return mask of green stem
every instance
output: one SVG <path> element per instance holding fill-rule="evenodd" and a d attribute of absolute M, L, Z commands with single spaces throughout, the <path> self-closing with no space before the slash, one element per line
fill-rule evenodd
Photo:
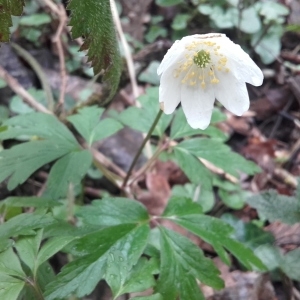
<path fill-rule="evenodd" d="M 123 183 L 122 188 L 124 188 L 127 184 L 132 172 L 135 165 L 142 152 L 144 147 L 150 138 L 161 116 L 163 112 L 164 111 L 160 110 L 159 111 L 156 117 L 147 134 L 143 141 L 134 158 L 132 162 L 125 178 Z"/>
<path fill-rule="evenodd" d="M 44 297 L 42 292 L 39 286 L 36 281 L 31 280 L 30 278 L 27 278 L 25 281 L 32 287 L 36 295 L 36 299 L 39 300 L 44 300 Z"/>
<path fill-rule="evenodd" d="M 32 68 L 36 73 L 36 74 L 41 82 L 42 87 L 45 92 L 48 105 L 48 109 L 53 112 L 54 106 L 54 100 L 51 88 L 49 84 L 45 74 L 42 68 L 36 59 L 27 51 L 18 45 L 12 42 L 11 41 L 11 45 L 16 51 Z"/>

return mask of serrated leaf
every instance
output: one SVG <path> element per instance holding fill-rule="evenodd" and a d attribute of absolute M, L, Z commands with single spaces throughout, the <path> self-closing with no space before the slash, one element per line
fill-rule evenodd
<path fill-rule="evenodd" d="M 10 35 L 9 29 L 12 25 L 12 21 L 11 16 L 19 16 L 22 14 L 24 5 L 25 5 L 25 1 L 23 0 L 0 0 L 0 42 L 8 42 L 9 40 L 9 33 Z"/>
<path fill-rule="evenodd" d="M 17 242 L 16 241 L 15 247 L 21 260 L 27 265 L 32 272 L 34 272 L 35 267 L 35 263 L 37 255 L 42 239 L 42 235 L 43 231 L 42 230 L 38 230 L 35 236 L 30 236 L 20 237 Z"/>
<path fill-rule="evenodd" d="M 86 174 L 92 163 L 92 157 L 91 153 L 87 150 L 82 150 L 84 151 L 72 152 L 64 156 L 55 162 L 49 174 L 46 191 L 45 190 L 44 196 L 54 199 L 59 199 L 67 196 L 70 184 L 75 187 L 80 184 L 81 180 Z"/>
<path fill-rule="evenodd" d="M 257 268 L 264 269 L 264 267 L 260 260 L 255 256 L 251 250 L 247 248 L 242 244 L 231 238 L 233 228 L 220 219 L 200 214 L 196 211 L 191 209 L 192 205 L 196 205 L 190 199 L 182 198 L 180 203 L 181 209 L 179 209 L 177 198 L 171 198 L 162 217 L 169 219 L 200 237 L 205 241 L 213 246 L 220 257 L 225 263 L 229 264 L 230 262 L 228 255 L 224 248 L 228 249 L 234 255 L 248 268 L 251 269 L 255 266 Z M 167 212 L 173 212 L 171 214 Z"/>
<path fill-rule="evenodd" d="M 44 139 L 56 141 L 58 140 L 66 142 L 64 143 L 70 147 L 75 148 L 78 144 L 75 138 L 65 125 L 58 120 L 55 116 L 47 114 L 34 112 L 29 114 L 16 116 L 9 119 L 4 122 L 2 126 L 8 126 L 5 131 L 0 131 L 0 140 L 3 140 L 17 138 L 21 136 L 38 137 Z"/>
<path fill-rule="evenodd" d="M 33 207 L 38 208 L 42 207 L 49 208 L 62 205 L 60 202 L 50 199 L 38 197 L 8 197 L 2 202 L 4 202 L 6 206 L 13 207 Z"/>
<path fill-rule="evenodd" d="M 0 298 L 2 299 L 17 300 L 19 296 L 20 292 L 21 292 L 25 285 L 25 281 L 17 279 L 13 277 L 7 275 L 0 272 Z"/>
<path fill-rule="evenodd" d="M 255 249 L 255 254 L 258 256 L 268 269 L 270 271 L 272 271 L 279 267 L 280 264 L 282 260 L 282 256 L 283 256 L 280 252 L 279 248 L 269 244 L 264 244 Z"/>
<path fill-rule="evenodd" d="M 208 188 L 199 184 L 188 183 L 184 185 L 174 185 L 172 189 L 172 196 L 184 198 L 186 197 L 191 199 L 195 202 L 201 205 L 202 208 L 204 213 L 209 212 L 213 207 L 215 203 L 215 199 L 214 192 L 212 189 L 212 187 Z"/>
<path fill-rule="evenodd" d="M 105 70 L 103 81 L 109 85 L 108 89 L 109 91 L 105 102 L 108 102 L 112 97 L 117 89 L 119 83 L 121 72 L 121 59 L 115 32 L 109 0 L 71 0 L 67 7 L 67 9 L 71 10 L 71 19 L 69 25 L 72 26 L 72 37 L 74 38 L 84 37 L 84 42 L 80 50 L 88 50 L 88 58 L 92 65 L 95 74 L 98 74 L 101 70 Z"/>
<path fill-rule="evenodd" d="M 282 269 L 288 277 L 294 280 L 299 281 L 300 279 L 300 249 L 296 249 L 294 250 L 289 252 L 285 255 L 284 255 L 280 265 Z"/>
<path fill-rule="evenodd" d="M 161 294 L 157 294 L 159 293 L 155 294 L 154 294 L 150 296 L 138 297 L 130 298 L 130 300 L 164 300 L 164 299 Z"/>
<path fill-rule="evenodd" d="M 158 260 L 154 259 L 147 260 L 147 259 L 142 257 L 138 262 L 133 268 L 129 274 L 127 279 L 116 294 L 115 296 L 121 295 L 127 293 L 137 292 L 141 292 L 154 286 L 156 282 L 154 279 L 153 274 L 157 273 L 159 266 Z"/>
<path fill-rule="evenodd" d="M 300 199 L 299 194 L 294 197 L 287 196 L 283 195 L 279 195 L 276 191 L 270 190 L 257 195 L 256 195 L 247 199 L 246 200 L 249 205 L 257 210 L 260 218 L 269 220 L 271 222 L 278 220 L 291 225 L 295 224 L 300 222 Z"/>
<path fill-rule="evenodd" d="M 157 5 L 163 6 L 167 6 L 165 7 L 176 5 L 180 3 L 183 3 L 183 0 L 157 0 L 155 1 Z"/>
<path fill-rule="evenodd" d="M 169 300 L 176 300 L 178 295 L 181 300 L 196 300 L 205 299 L 202 293 L 198 287 L 196 279 L 200 280 L 201 282 L 214 288 L 219 289 L 223 287 L 223 282 L 219 276 L 220 272 L 214 265 L 212 261 L 206 258 L 201 250 L 194 244 L 190 240 L 179 234 L 170 230 L 160 227 L 161 237 L 160 241 L 161 249 L 161 263 L 160 274 L 156 289 L 154 289 Z"/>
<path fill-rule="evenodd" d="M 0 151 L 0 182 L 9 177 L 8 184 L 8 189 L 12 191 L 18 184 L 22 184 L 31 174 L 44 165 L 72 151 L 79 151 L 79 146 L 76 140 L 69 130 L 53 116 L 40 113 L 33 113 L 31 114 L 21 115 L 7 120 L 3 123 L 6 127 L 6 130 L 0 132 L 0 140 L 15 138 L 22 136 L 35 136 L 35 140 L 17 145 L 7 150 Z"/>
<path fill-rule="evenodd" d="M 48 214 L 25 213 L 12 218 L 0 226 L 0 238 L 1 240 L 6 238 L 18 236 L 18 235 L 35 234 L 34 229 L 42 228 L 46 226 L 54 223 L 56 221 Z"/>
<path fill-rule="evenodd" d="M 189 179 L 191 182 L 204 187 L 207 189 L 211 189 L 212 187 L 212 174 L 199 160 L 199 159 L 192 154 L 185 150 L 181 148 L 175 147 L 174 150 L 176 161 L 179 166 L 183 171 Z"/>
<path fill-rule="evenodd" d="M 45 295 L 47 300 L 58 299 L 62 299 L 75 292 L 78 297 L 90 294 L 100 280 L 105 278 L 111 287 L 113 292 L 116 293 L 124 283 L 133 265 L 135 265 L 140 257 L 147 243 L 149 232 L 149 228 L 148 224 L 138 226 L 137 224 L 124 224 L 106 228 L 87 235 L 79 239 L 74 244 L 72 249 L 76 256 L 81 256 L 80 258 L 73 261 L 65 266 L 62 271 L 53 282 L 48 285 Z M 119 269 L 122 264 L 122 271 Z"/>
<path fill-rule="evenodd" d="M 253 223 L 250 222 L 246 223 L 230 214 L 222 214 L 222 220 L 229 224 L 233 229 L 234 227 L 234 232 L 233 237 L 244 245 L 254 250 L 261 245 L 266 244 L 270 244 L 274 243 L 274 238 L 271 233 L 264 230 Z"/>
<path fill-rule="evenodd" d="M 55 237 L 51 239 L 48 240 L 41 248 L 37 255 L 36 262 L 36 269 L 44 263 L 55 254 L 58 252 L 73 240 L 76 238 L 73 236 L 61 236 L 59 237 Z"/>
<path fill-rule="evenodd" d="M 121 224 L 132 223 L 145 222 L 149 220 L 149 216 L 147 211 L 145 207 L 139 202 L 125 198 L 105 198 L 102 200 L 94 200 L 90 206 L 86 206 L 81 208 L 76 215 L 82 218 L 83 222 L 87 224 L 95 225 L 100 226 L 112 226 Z"/>
<path fill-rule="evenodd" d="M 138 99 L 142 106 L 141 108 L 135 107 L 130 107 L 123 111 L 119 116 L 119 120 L 124 124 L 128 126 L 133 129 L 137 130 L 144 133 L 148 132 L 160 109 L 158 103 L 158 95 L 159 87 L 153 87 L 146 90 L 146 94 L 139 97 Z M 173 116 L 169 115 L 163 114 L 157 124 L 154 130 L 152 135 L 162 136 L 169 124 Z"/>
<path fill-rule="evenodd" d="M 100 119 L 104 111 L 105 110 L 96 106 L 92 106 L 90 107 L 85 107 L 79 110 L 78 114 L 68 117 L 68 120 L 74 125 L 76 129 L 84 138 L 89 145 L 92 145 L 94 142 L 99 141 L 110 136 L 114 134 L 118 131 L 123 128 L 122 124 L 117 121 L 113 119 L 108 118 L 101 120 Z"/>
<path fill-rule="evenodd" d="M 14 276 L 21 279 L 26 277 L 26 275 L 23 270 L 21 266 L 21 264 L 18 257 L 14 252 L 12 248 L 10 248 L 5 251 L 1 253 L 0 254 L 0 274 L 6 274 L 4 275 Z"/>
<path fill-rule="evenodd" d="M 260 171 L 260 168 L 256 164 L 252 162 L 247 160 L 240 155 L 234 152 L 225 144 L 218 140 L 206 138 L 193 138 L 195 139 L 186 140 L 180 143 L 176 148 L 179 149 L 184 149 L 197 156 L 205 159 L 212 163 L 226 172 L 232 175 L 237 177 L 239 171 L 252 175 Z"/>
<path fill-rule="evenodd" d="M 202 209 L 200 205 L 196 203 L 191 201 L 190 199 L 181 197 L 171 197 L 169 201 L 167 206 L 164 211 L 162 215 L 162 217 L 167 217 L 169 218 L 187 216 L 185 215 L 201 214 L 203 213 Z"/>

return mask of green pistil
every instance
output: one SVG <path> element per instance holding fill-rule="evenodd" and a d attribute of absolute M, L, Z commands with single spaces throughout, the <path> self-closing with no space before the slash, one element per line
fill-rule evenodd
<path fill-rule="evenodd" d="M 203 50 L 199 50 L 195 56 L 194 55 L 193 61 L 197 66 L 201 68 L 205 68 L 208 63 L 209 63 L 211 59 L 210 58 L 210 54 L 207 52 Z"/>

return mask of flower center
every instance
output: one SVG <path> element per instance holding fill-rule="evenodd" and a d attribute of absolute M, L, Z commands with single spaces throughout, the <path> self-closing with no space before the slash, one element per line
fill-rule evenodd
<path fill-rule="evenodd" d="M 230 71 L 227 65 L 228 59 L 220 51 L 221 46 L 215 42 L 202 39 L 196 39 L 189 44 L 185 46 L 184 59 L 178 62 L 178 67 L 174 71 L 174 78 L 181 78 L 181 83 L 196 88 L 200 85 L 202 89 L 206 89 L 207 85 L 214 84 L 218 84 L 219 82 L 218 76 L 220 72 L 224 73 L 228 73 Z"/>
<path fill-rule="evenodd" d="M 209 52 L 204 50 L 200 50 L 194 55 L 193 60 L 193 61 L 198 67 L 203 68 L 204 68 L 210 63 L 211 59 L 210 54 Z"/>

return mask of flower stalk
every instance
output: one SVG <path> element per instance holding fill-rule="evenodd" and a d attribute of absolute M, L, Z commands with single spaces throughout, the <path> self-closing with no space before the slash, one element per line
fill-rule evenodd
<path fill-rule="evenodd" d="M 143 150 L 143 149 L 150 138 L 156 126 L 159 121 L 161 116 L 162 116 L 163 112 L 164 111 L 160 110 L 159 111 L 147 134 L 137 152 L 132 162 L 125 178 L 123 182 L 122 188 L 125 188 L 127 184 L 132 172 L 135 165 Z"/>

